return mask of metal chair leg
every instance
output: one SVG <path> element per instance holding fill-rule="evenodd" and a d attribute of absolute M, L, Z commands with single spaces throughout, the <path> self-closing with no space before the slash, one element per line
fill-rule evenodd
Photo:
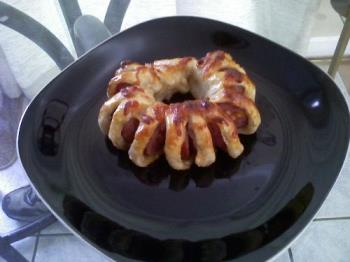
<path fill-rule="evenodd" d="M 131 0 L 110 0 L 110 2 L 105 16 L 104 23 L 112 34 L 118 33 L 120 30 L 124 16 L 129 5 L 130 1 Z"/>
<path fill-rule="evenodd" d="M 23 256 L 23 255 L 19 253 L 16 249 L 11 246 L 8 241 L 1 237 L 0 238 L 0 257 L 4 258 L 6 261 L 11 262 L 27 262 L 27 261 Z"/>
<path fill-rule="evenodd" d="M 0 257 L 3 257 L 6 261 L 13 262 L 24 262 L 28 261 L 14 248 L 10 244 L 29 236 L 30 236 L 39 231 L 45 228 L 49 225 L 56 221 L 56 218 L 52 214 L 48 214 L 31 223 L 24 226 L 0 238 Z"/>
<path fill-rule="evenodd" d="M 343 56 L 350 37 L 350 11 L 349 9 L 344 26 L 337 44 L 336 49 L 332 58 L 331 63 L 328 70 L 329 75 L 334 78 L 335 75 L 339 67 L 341 60 Z"/>
<path fill-rule="evenodd" d="M 78 56 L 80 56 L 82 53 L 79 52 L 79 49 L 74 37 L 74 29 L 73 29 L 75 21 L 79 18 L 82 14 L 79 4 L 77 0 L 59 0 L 59 3 L 66 23 L 73 43 L 75 49 Z"/>

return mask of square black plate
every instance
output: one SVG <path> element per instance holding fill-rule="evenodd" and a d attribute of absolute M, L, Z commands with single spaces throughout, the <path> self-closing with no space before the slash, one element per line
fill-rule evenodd
<path fill-rule="evenodd" d="M 269 258 L 281 250 L 300 233 L 316 213 L 332 187 L 341 168 L 347 150 L 349 138 L 349 113 L 344 99 L 334 82 L 324 73 L 308 61 L 288 50 L 259 36 L 228 24 L 202 18 L 188 17 L 170 17 L 145 22 L 110 38 L 67 68 L 46 87 L 30 104 L 21 122 L 18 140 L 18 149 L 22 163 L 33 185 L 54 214 L 73 231 L 112 258 L 122 260 L 134 259 L 152 261 L 164 261 L 166 257 L 174 261 L 216 261 L 236 259 L 240 261 L 261 261 Z M 174 172 L 163 159 L 158 161 L 152 166 L 144 169 L 135 167 L 127 157 L 127 153 L 114 150 L 99 130 L 97 120 L 99 108 L 106 99 L 106 85 L 121 61 L 127 59 L 142 62 L 150 62 L 157 59 L 187 56 L 202 57 L 206 52 L 219 49 L 230 53 L 246 70 L 257 86 L 257 104 L 262 116 L 262 124 L 256 135 L 241 138 L 246 148 L 244 155 L 235 161 L 221 153 L 213 166 L 203 169 L 193 168 L 187 172 Z"/>

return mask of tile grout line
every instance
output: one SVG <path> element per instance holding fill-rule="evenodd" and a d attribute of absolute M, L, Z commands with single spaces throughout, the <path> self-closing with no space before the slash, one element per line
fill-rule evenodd
<path fill-rule="evenodd" d="M 36 234 L 36 238 L 34 247 L 32 257 L 31 262 L 34 262 L 35 260 L 37 250 L 39 241 L 39 234 Z"/>
<path fill-rule="evenodd" d="M 294 262 L 294 260 L 291 248 L 288 248 L 288 254 L 291 262 Z"/>
<path fill-rule="evenodd" d="M 350 220 L 350 216 L 346 216 L 344 217 L 337 217 L 321 218 L 317 218 L 313 219 L 314 222 L 323 221 L 327 221 L 342 220 Z"/>

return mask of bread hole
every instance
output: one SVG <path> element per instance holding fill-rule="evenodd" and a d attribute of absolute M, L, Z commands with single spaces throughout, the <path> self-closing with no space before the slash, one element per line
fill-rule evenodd
<path fill-rule="evenodd" d="M 167 104 L 175 103 L 179 103 L 190 100 L 195 100 L 195 99 L 191 93 L 178 93 L 180 92 L 176 93 L 168 100 L 162 101 Z"/>

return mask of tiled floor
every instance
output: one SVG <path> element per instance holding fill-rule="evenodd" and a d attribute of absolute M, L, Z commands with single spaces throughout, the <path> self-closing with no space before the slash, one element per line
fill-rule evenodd
<path fill-rule="evenodd" d="M 38 262 L 47 262 L 49 257 L 52 262 L 70 261 L 79 262 L 90 262 L 99 261 L 104 262 L 111 261 L 104 256 L 98 253 L 93 249 L 91 247 L 87 247 L 85 243 L 84 243 L 74 236 L 70 234 L 66 234 L 62 235 L 41 235 L 40 234 L 36 252 L 32 259 Z"/>
<path fill-rule="evenodd" d="M 28 261 L 45 262 L 60 262 L 64 261 L 81 262 L 97 261 L 106 262 L 111 260 L 107 258 L 80 240 L 71 233 L 62 225 L 58 222 L 55 223 L 33 236 L 24 239 L 13 244 L 13 245 Z M 1 258 L 0 257 L 0 262 L 6 261 Z"/>
<path fill-rule="evenodd" d="M 31 261 L 33 257 L 34 251 L 33 253 L 36 244 L 37 238 L 36 236 L 31 236 L 14 243 L 12 246 L 18 250 L 28 261 Z M 0 260 L 1 262 L 1 257 Z"/>
<path fill-rule="evenodd" d="M 350 243 L 349 239 L 350 233 L 350 218 L 345 219 L 320 220 L 313 222 L 305 232 L 301 236 L 294 245 L 292 245 L 293 258 L 295 262 L 311 261 L 324 262 L 334 261 L 339 262 L 343 261 L 345 262 L 349 261 L 350 255 Z"/>

